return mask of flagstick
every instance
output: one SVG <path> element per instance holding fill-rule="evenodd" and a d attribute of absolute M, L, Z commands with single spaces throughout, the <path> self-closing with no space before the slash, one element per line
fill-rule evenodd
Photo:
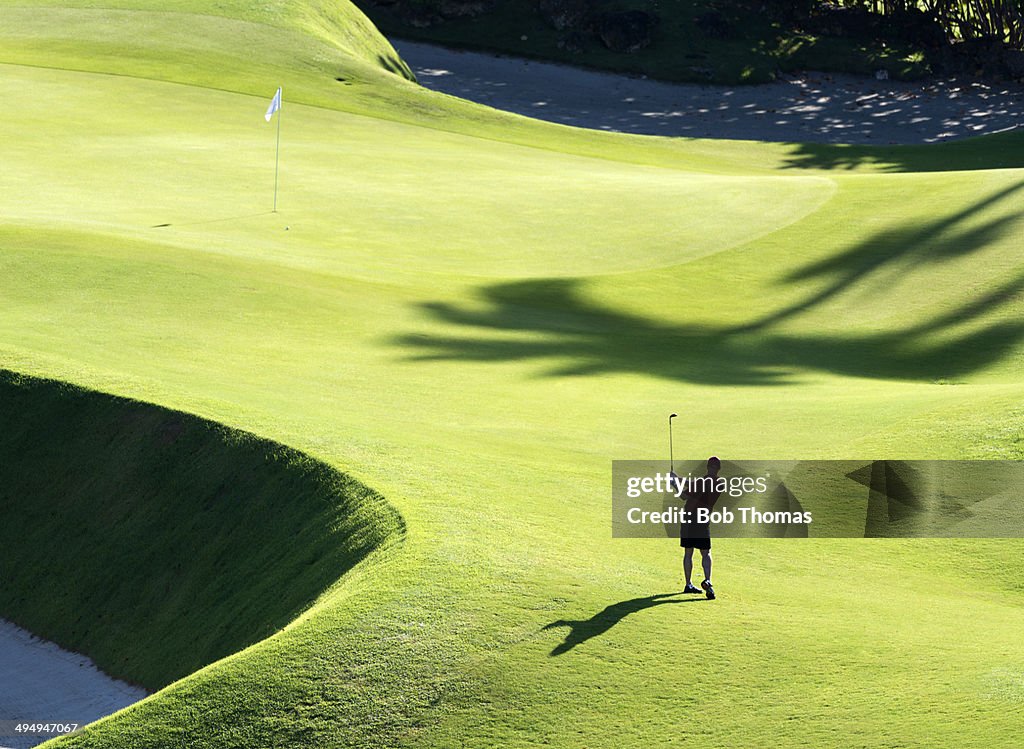
<path fill-rule="evenodd" d="M 273 213 L 277 212 L 278 175 L 279 169 L 280 134 L 281 121 L 283 109 L 283 88 L 277 114 L 278 123 L 276 145 L 275 168 L 275 177 L 274 202 Z"/>

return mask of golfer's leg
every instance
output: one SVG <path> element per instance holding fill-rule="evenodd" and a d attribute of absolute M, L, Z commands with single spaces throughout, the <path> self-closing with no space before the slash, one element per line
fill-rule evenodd
<path fill-rule="evenodd" d="M 710 582 L 712 574 L 712 561 L 711 550 L 701 550 L 702 556 L 702 563 L 705 579 Z"/>
<path fill-rule="evenodd" d="M 691 580 L 693 566 L 693 562 L 692 558 L 694 549 L 691 547 L 686 547 L 684 551 L 683 567 L 685 578 L 685 583 L 690 586 Z"/>

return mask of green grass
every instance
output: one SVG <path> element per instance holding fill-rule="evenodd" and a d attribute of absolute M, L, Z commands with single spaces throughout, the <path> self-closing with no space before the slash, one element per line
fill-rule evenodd
<path fill-rule="evenodd" d="M 289 5 L 263 19 L 221 4 L 218 15 L 62 6 L 3 7 L 0 56 L 5 95 L 0 242 L 0 366 L 182 411 L 289 446 L 379 492 L 400 515 L 407 533 L 331 581 L 303 585 L 281 618 L 316 600 L 280 632 L 203 668 L 59 745 L 82 747 L 705 746 L 1006 747 L 1019 735 L 1019 675 L 1024 671 L 1021 543 L 1013 541 L 720 541 L 716 545 L 717 602 L 649 605 L 651 596 L 679 589 L 679 550 L 668 542 L 611 540 L 607 511 L 611 459 L 661 456 L 665 413 L 677 410 L 676 455 L 781 458 L 1019 457 L 1022 380 L 1019 135 L 925 148 L 856 149 L 626 137 L 533 122 L 420 90 L 361 48 L 386 49 L 372 36 L 353 48 L 306 32 L 307 10 Z M 285 85 L 280 213 L 270 214 L 275 130 L 261 118 L 277 84 Z M 91 481 L 102 452 L 79 434 L 84 453 L 68 485 Z M 91 652 L 101 666 L 118 671 L 144 647 L 128 639 L 116 653 Z M 235 635 L 234 648 L 261 636 L 280 620 L 253 615 Z M 238 476 L 246 464 L 229 445 L 209 475 Z M 176 675 L 160 642 L 145 646 L 163 679 Z M 157 603 L 131 620 L 138 629 L 172 616 Z M 197 616 L 183 621 L 182 637 L 207 637 Z M 277 603 L 278 584 L 239 592 Z M 142 54 L 111 57 L 112 47 L 128 37 Z M 165 529 L 186 544 L 192 535 L 177 521 Z"/>
<path fill-rule="evenodd" d="M 94 655 L 111 674 L 157 689 L 281 630 L 347 570 L 402 533 L 401 521 L 379 496 L 332 469 L 286 447 L 180 413 L 51 382 L 0 372 L 0 501 L 5 521 L 0 530 L 0 568 L 13 571 L 0 591 L 0 608 L 6 617 L 42 636 Z"/>
<path fill-rule="evenodd" d="M 877 69 L 886 69 L 894 79 L 916 79 L 928 74 L 930 68 L 920 48 L 897 40 L 886 43 L 864 39 L 819 36 L 771 18 L 753 7 L 746 11 L 730 3 L 713 3 L 706 0 L 673 0 L 666 2 L 643 0 L 606 0 L 596 4 L 602 10 L 616 11 L 637 9 L 654 12 L 659 18 L 650 45 L 631 53 L 611 52 L 596 37 L 587 41 L 581 50 L 564 49 L 558 42 L 566 33 L 555 30 L 537 11 L 535 0 L 503 0 L 478 17 L 449 20 L 422 28 L 408 23 L 389 6 L 365 0 L 355 2 L 387 35 L 459 48 L 490 51 L 672 81 L 704 83 L 753 84 L 774 81 L 780 73 L 813 70 L 873 75 Z M 712 7 L 720 9 L 732 30 L 724 37 L 711 37 L 695 21 Z"/>

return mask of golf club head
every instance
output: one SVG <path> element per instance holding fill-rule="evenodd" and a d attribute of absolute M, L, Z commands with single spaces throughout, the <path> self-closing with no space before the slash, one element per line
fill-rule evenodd
<path fill-rule="evenodd" d="M 669 419 L 671 422 L 671 419 L 676 417 L 679 415 L 675 413 L 673 413 L 669 415 Z"/>

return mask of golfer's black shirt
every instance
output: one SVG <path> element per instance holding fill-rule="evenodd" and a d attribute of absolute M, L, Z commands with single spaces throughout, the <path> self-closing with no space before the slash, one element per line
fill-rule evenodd
<path fill-rule="evenodd" d="M 692 518 L 698 508 L 705 508 L 709 510 L 713 509 L 721 493 L 713 488 L 705 488 L 707 481 L 696 482 L 698 487 L 697 491 L 686 491 L 687 500 L 684 507 L 685 512 L 689 513 Z M 711 487 L 716 483 L 713 478 L 710 483 Z"/>

